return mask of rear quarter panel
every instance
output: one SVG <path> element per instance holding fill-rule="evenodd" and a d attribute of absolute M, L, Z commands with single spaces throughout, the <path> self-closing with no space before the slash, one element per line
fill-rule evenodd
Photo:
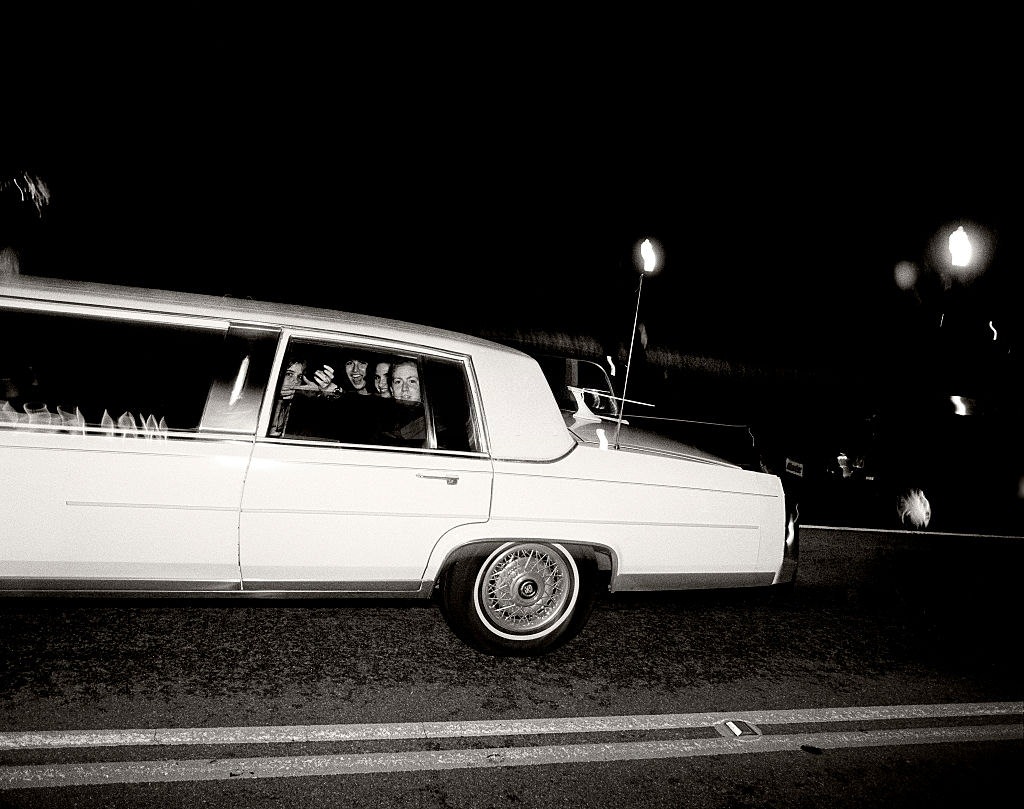
<path fill-rule="evenodd" d="M 626 451 L 579 446 L 561 459 L 547 463 L 496 461 L 491 520 L 446 537 L 440 552 L 472 539 L 530 538 L 602 546 L 611 552 L 613 562 L 612 589 L 676 589 L 770 583 L 782 564 L 785 530 L 785 508 L 781 482 L 776 477 L 740 469 Z"/>

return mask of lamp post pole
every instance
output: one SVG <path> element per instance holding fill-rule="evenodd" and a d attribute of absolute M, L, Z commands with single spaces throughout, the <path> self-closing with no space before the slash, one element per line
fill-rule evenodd
<path fill-rule="evenodd" d="M 950 300 L 949 292 L 955 278 L 959 275 L 964 273 L 971 264 L 973 253 L 973 247 L 969 236 L 962 225 L 949 235 L 947 243 L 950 258 L 951 272 L 950 276 L 946 279 L 943 297 L 943 311 L 940 315 L 939 328 L 943 328 L 945 317 L 945 309 Z"/>
<path fill-rule="evenodd" d="M 643 263 L 638 291 L 634 320 L 629 350 L 621 400 L 613 445 L 615 449 L 619 449 L 619 434 L 623 417 L 630 371 L 632 354 L 638 322 L 638 316 L 644 277 L 648 274 L 653 274 L 657 268 L 658 258 L 657 253 L 650 239 L 645 239 L 640 246 L 640 252 Z"/>

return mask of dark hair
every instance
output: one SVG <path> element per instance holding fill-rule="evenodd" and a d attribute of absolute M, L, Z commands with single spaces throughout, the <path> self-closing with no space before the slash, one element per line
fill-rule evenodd
<path fill-rule="evenodd" d="M 341 368 L 336 369 L 336 373 L 334 381 L 345 391 L 352 392 L 356 390 L 350 380 L 344 366 L 351 361 L 365 363 L 369 372 L 372 361 L 372 357 L 369 353 L 357 348 L 348 352 L 343 355 L 342 364 Z M 364 377 L 364 382 L 372 389 L 372 383 Z"/>
<path fill-rule="evenodd" d="M 390 391 L 390 371 L 394 363 L 393 359 L 387 356 L 375 356 L 368 365 L 368 369 L 369 379 L 368 383 L 372 395 L 379 397 L 383 395 L 377 390 L 376 382 L 377 366 L 381 364 L 387 365 L 387 370 L 384 376 L 384 383 L 386 388 Z M 389 391 L 388 397 L 391 396 Z"/>

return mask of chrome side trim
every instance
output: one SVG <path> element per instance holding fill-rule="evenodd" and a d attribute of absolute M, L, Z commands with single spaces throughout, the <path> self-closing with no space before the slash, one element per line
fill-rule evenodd
<path fill-rule="evenodd" d="M 199 512 L 238 512 L 238 508 L 230 506 L 207 506 L 188 504 L 170 504 L 134 502 L 100 501 L 68 501 L 64 504 L 70 507 L 128 508 L 141 509 L 185 510 Z"/>
<path fill-rule="evenodd" d="M 126 437 L 118 434 L 109 428 L 87 427 L 84 433 L 73 433 L 51 427 L 37 427 L 23 423 L 13 424 L 0 424 L 0 433 L 55 437 L 97 437 L 108 439 L 108 443 L 94 446 L 67 446 L 55 447 L 53 445 L 7 444 L 22 449 L 36 449 L 51 450 L 59 448 L 62 452 L 122 452 L 129 448 L 135 454 L 164 455 L 151 447 L 166 447 L 180 441 L 230 442 L 251 445 L 255 441 L 252 431 L 236 431 L 205 429 L 199 432 L 172 431 L 162 438 Z M 198 454 L 183 457 L 206 457 Z"/>
<path fill-rule="evenodd" d="M 755 524 L 698 523 L 665 522 L 631 519 L 614 520 L 610 519 L 591 519 L 573 518 L 575 519 L 563 521 L 575 525 L 611 525 L 682 528 L 712 530 L 742 530 L 755 531 L 760 527 Z M 548 523 L 557 522 L 548 517 L 542 517 L 495 515 L 505 522 L 514 523 Z"/>
<path fill-rule="evenodd" d="M 414 580 L 406 582 L 262 582 L 257 588 L 250 585 L 243 589 L 238 581 L 103 580 L 99 579 L 0 578 L 0 598 L 68 597 L 149 598 L 207 598 L 222 597 L 234 599 L 258 598 L 303 599 L 430 599 L 435 582 Z"/>
<path fill-rule="evenodd" d="M 243 508 L 241 514 L 275 514 L 298 515 L 360 517 L 372 517 L 381 515 L 379 511 L 343 510 L 332 509 L 260 508 Z M 473 523 L 480 522 L 486 522 L 488 515 L 487 510 L 479 512 L 394 512 L 388 513 L 388 518 L 437 519 L 449 519 L 468 520 Z M 237 511 L 237 509 L 227 509 L 226 510 Z"/>
<path fill-rule="evenodd" d="M 324 440 L 302 438 L 262 436 L 256 439 L 256 443 L 263 444 L 309 447 L 324 449 L 349 450 L 364 452 L 370 451 L 396 453 L 418 456 L 422 455 L 431 456 L 460 457 L 486 460 L 490 457 L 485 452 L 452 450 L 432 448 L 402 447 L 378 444 L 361 444 Z M 303 463 L 317 463 L 331 465 L 354 466 L 359 464 L 352 462 L 336 461 L 313 461 L 307 460 Z"/>
<path fill-rule="evenodd" d="M 418 595 L 425 588 L 432 586 L 432 582 L 417 580 L 379 581 L 262 581 L 244 580 L 243 591 L 247 593 L 280 593 L 287 596 L 303 593 L 320 595 L 333 594 L 361 597 L 369 597 L 375 595 L 393 596 L 398 595 Z"/>
<path fill-rule="evenodd" d="M 58 578 L 26 577 L 0 578 L 0 592 L 29 594 L 148 593 L 165 593 L 177 595 L 190 592 L 208 593 L 213 592 L 237 592 L 242 589 L 239 580 L 178 580 L 144 579 Z"/>
<path fill-rule="evenodd" d="M 768 586 L 772 584 L 774 577 L 773 572 L 757 572 L 741 573 L 727 572 L 723 573 L 663 573 L 641 574 L 616 574 L 612 580 L 610 588 L 611 592 L 622 591 L 658 591 L 733 588 Z"/>
<path fill-rule="evenodd" d="M 532 459 L 526 460 L 518 458 L 493 457 L 493 460 L 508 463 L 513 463 L 537 465 L 552 464 L 556 463 L 567 457 L 582 444 L 576 435 L 569 431 L 570 435 L 573 439 L 575 443 L 560 455 L 549 459 Z"/>
<path fill-rule="evenodd" d="M 307 600 L 332 600 L 345 601 L 389 599 L 400 600 L 428 600 L 433 594 L 433 582 L 421 582 L 416 590 L 386 591 L 338 590 L 325 589 L 287 590 L 254 590 L 248 589 L 235 593 L 220 594 L 229 598 L 254 599 Z"/>

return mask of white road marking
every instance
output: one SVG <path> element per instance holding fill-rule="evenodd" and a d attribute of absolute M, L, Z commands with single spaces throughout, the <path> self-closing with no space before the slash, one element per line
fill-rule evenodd
<path fill-rule="evenodd" d="M 38 765 L 0 767 L 0 790 L 33 787 L 304 776 L 596 762 L 797 750 L 803 745 L 828 748 L 1023 739 L 1021 723 L 996 725 L 787 734 L 747 735 L 730 738 L 596 743 L 387 753 L 265 757 L 217 760 L 201 759 Z M 639 731 L 710 727 L 735 728 L 738 721 L 752 726 L 861 721 L 885 721 L 1024 715 L 1024 702 L 909 705 L 652 715 L 440 722 L 80 731 L 33 731 L 0 733 L 0 750 L 10 750 L 162 745 L 229 745 L 274 743 L 342 742 Z"/>
<path fill-rule="evenodd" d="M 890 535 L 895 534 L 901 534 L 918 536 L 923 538 L 928 537 L 990 538 L 995 539 L 1024 539 L 1024 536 L 1012 534 L 967 533 L 949 532 L 940 532 L 917 529 L 902 529 L 849 526 L 840 526 L 809 524 L 800 524 L 800 530 L 808 530 L 845 532 L 858 532 Z"/>
<path fill-rule="evenodd" d="M 218 760 L 179 760 L 20 766 L 0 768 L 0 790 L 11 789 L 116 784 L 321 776 L 341 776 L 357 774 L 584 763 L 796 751 L 806 744 L 822 750 L 836 748 L 1018 740 L 1024 738 L 1020 725 L 1002 725 L 758 736 L 733 739 L 724 738 L 642 742 L 578 744 L 531 747 L 467 749 L 389 753 L 270 757 Z"/>
<path fill-rule="evenodd" d="M 707 713 L 435 722 L 319 725 L 56 731 L 25 731 L 0 733 L 0 750 L 159 745 L 205 745 L 426 739 L 661 730 L 715 726 L 730 720 L 740 720 L 753 725 L 853 721 L 896 720 L 1011 715 L 1024 713 L 1024 702 L 906 705 L 756 711 L 740 710 Z"/>

